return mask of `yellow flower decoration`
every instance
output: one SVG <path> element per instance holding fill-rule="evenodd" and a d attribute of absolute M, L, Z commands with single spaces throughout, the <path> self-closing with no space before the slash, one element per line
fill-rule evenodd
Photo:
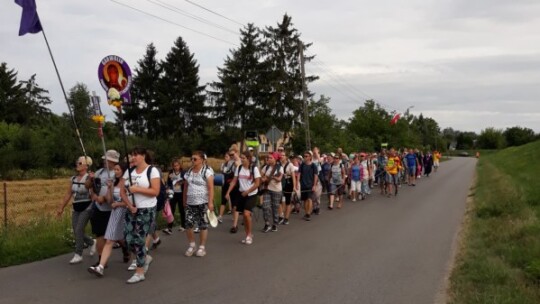
<path fill-rule="evenodd" d="M 98 123 L 103 123 L 105 121 L 105 117 L 102 115 L 94 115 L 93 114 L 92 119 L 94 122 L 100 124 Z"/>

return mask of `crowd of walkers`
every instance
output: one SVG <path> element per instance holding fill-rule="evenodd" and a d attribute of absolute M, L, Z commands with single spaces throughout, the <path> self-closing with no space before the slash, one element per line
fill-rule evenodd
<path fill-rule="evenodd" d="M 365 152 L 346 154 L 339 148 L 334 152 L 323 154 L 316 147 L 299 155 L 287 154 L 283 147 L 279 147 L 276 152 L 268 153 L 261 164 L 252 147 L 242 153 L 235 144 L 225 153 L 218 177 L 207 163 L 206 155 L 201 151 L 193 151 L 191 158 L 191 166 L 186 171 L 180 159 L 173 159 L 166 180 L 159 168 L 152 165 L 153 157 L 150 151 L 141 147 L 134 148 L 128 156 L 129 164 L 123 164 L 119 153 L 114 150 L 107 151 L 103 157 L 103 167 L 91 173 L 92 161 L 91 157 L 80 157 L 76 163 L 76 175 L 71 178 L 68 188 L 58 210 L 59 217 L 72 200 L 72 224 L 75 241 L 75 253 L 69 264 L 77 264 L 83 262 L 83 249 L 88 246 L 90 255 L 98 254 L 97 262 L 88 269 L 89 273 L 102 277 L 114 247 L 122 248 L 124 263 L 132 262 L 127 269 L 135 272 L 126 282 L 131 284 L 143 281 L 153 259 L 148 253 L 150 249 L 156 249 L 161 242 L 156 227 L 156 213 L 168 213 L 170 219 L 162 232 L 168 235 L 173 234 L 174 218 L 178 209 L 178 231 L 185 233 L 188 245 L 184 255 L 203 257 L 207 254 L 206 245 L 208 237 L 209 213 L 217 214 L 218 223 L 223 224 L 226 210 L 232 217 L 231 234 L 239 233 L 239 222 L 244 228 L 241 244 L 250 245 L 254 242 L 254 230 L 261 229 L 263 233 L 277 232 L 280 226 L 289 224 L 292 214 L 301 215 L 303 220 L 312 221 L 314 215 L 319 215 L 322 207 L 321 197 L 327 197 L 327 210 L 342 209 L 347 199 L 353 202 L 367 199 L 375 190 L 388 197 L 397 196 L 401 186 L 415 186 L 418 179 L 437 171 L 441 155 L 438 151 L 421 151 L 417 149 L 383 150 L 379 153 Z M 252 218 L 256 208 L 262 208 L 264 227 L 255 227 Z M 222 187 L 218 210 L 214 210 L 214 185 L 218 180 Z M 93 239 L 84 233 L 87 222 L 91 223 Z"/>

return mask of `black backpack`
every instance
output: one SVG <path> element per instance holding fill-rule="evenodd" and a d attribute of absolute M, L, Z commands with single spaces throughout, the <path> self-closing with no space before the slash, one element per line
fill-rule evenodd
<path fill-rule="evenodd" d="M 156 197 L 157 200 L 156 211 L 160 211 L 164 208 L 167 197 L 166 188 L 166 186 L 163 180 L 160 175 L 160 189 L 159 193 Z M 154 166 L 150 165 L 147 170 L 147 178 L 151 188 L 151 182 L 150 184 L 151 178 L 151 172 Z M 129 169 L 131 170 L 130 171 L 135 169 L 134 167 Z"/>

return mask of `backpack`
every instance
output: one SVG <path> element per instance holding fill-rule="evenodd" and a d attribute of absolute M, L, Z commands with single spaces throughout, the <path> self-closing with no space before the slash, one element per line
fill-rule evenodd
<path fill-rule="evenodd" d="M 207 178 L 206 176 L 206 173 L 208 169 L 208 166 L 207 165 L 203 165 L 202 170 L 201 168 L 202 173 L 202 177 L 205 182 Z M 185 176 L 190 175 L 191 175 L 193 167 L 192 167 L 186 172 Z"/>
<path fill-rule="evenodd" d="M 254 172 L 255 164 L 251 164 L 250 167 L 250 175 L 252 182 L 254 179 Z M 237 174 L 235 175 L 239 176 L 242 166 L 243 167 L 241 164 L 240 166 L 238 166 L 237 170 Z"/>
<path fill-rule="evenodd" d="M 160 211 L 164 208 L 167 197 L 166 188 L 166 186 L 163 180 L 160 175 L 160 190 L 157 196 L 156 195 L 157 202 L 156 207 L 156 211 Z M 150 183 L 151 179 L 151 172 L 153 168 L 154 167 L 150 164 L 147 170 L 147 178 L 148 180 L 150 185 L 149 188 L 151 187 L 151 183 Z M 135 167 L 129 169 L 131 173 L 135 169 Z"/>

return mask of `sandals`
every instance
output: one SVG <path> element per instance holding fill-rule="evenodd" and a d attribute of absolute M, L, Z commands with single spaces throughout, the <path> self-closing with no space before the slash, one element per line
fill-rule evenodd
<path fill-rule="evenodd" d="M 195 247 L 190 246 L 186 251 L 185 254 L 186 257 L 191 257 L 195 252 Z"/>

